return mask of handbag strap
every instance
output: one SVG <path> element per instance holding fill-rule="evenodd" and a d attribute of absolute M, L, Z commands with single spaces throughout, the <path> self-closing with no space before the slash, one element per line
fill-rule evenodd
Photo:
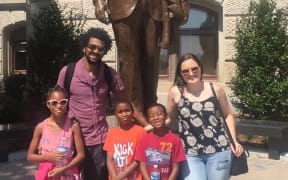
<path fill-rule="evenodd" d="M 210 84 L 212 91 L 212 92 L 215 97 L 217 101 L 216 100 L 216 105 L 218 108 L 221 115 L 223 119 L 223 123 L 226 130 L 226 132 L 230 140 L 230 142 L 234 148 L 235 150 L 236 146 L 231 135 L 231 133 L 229 129 L 225 119 L 224 118 L 223 113 L 220 106 L 218 98 L 215 92 L 214 87 L 212 83 L 210 83 Z"/>

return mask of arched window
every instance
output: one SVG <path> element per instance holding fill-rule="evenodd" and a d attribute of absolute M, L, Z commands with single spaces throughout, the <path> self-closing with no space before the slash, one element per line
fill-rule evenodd
<path fill-rule="evenodd" d="M 217 13 L 207 9 L 198 7 L 191 7 L 189 14 L 189 18 L 187 23 L 179 27 L 179 56 L 187 52 L 191 52 L 195 54 L 201 61 L 203 65 L 204 71 L 204 78 L 216 78 L 217 67 L 218 51 L 218 20 Z"/>
<path fill-rule="evenodd" d="M 26 66 L 27 62 L 26 55 L 26 47 L 27 43 L 26 38 L 26 23 L 25 21 L 21 21 L 10 25 L 4 28 L 3 35 L 3 58 L 4 60 L 3 65 L 4 75 L 7 75 L 15 73 L 26 73 L 27 68 Z"/>

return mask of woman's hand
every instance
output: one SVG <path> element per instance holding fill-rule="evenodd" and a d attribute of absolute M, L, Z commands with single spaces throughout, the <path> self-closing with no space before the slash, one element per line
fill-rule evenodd
<path fill-rule="evenodd" d="M 235 149 L 231 143 L 231 149 L 233 153 L 236 157 L 239 157 L 243 152 L 244 151 L 243 146 L 236 141 L 235 142 Z"/>

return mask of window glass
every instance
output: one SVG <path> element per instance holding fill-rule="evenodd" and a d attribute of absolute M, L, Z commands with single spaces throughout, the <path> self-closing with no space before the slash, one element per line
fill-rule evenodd
<path fill-rule="evenodd" d="M 15 55 L 15 70 L 25 70 L 27 69 L 26 64 L 26 52 L 24 52 L 18 51 L 20 52 L 16 52 Z"/>
<path fill-rule="evenodd" d="M 180 38 L 180 54 L 183 54 L 188 52 L 192 52 L 199 57 L 201 57 L 203 54 L 203 50 L 200 44 L 199 35 L 181 35 Z"/>
<path fill-rule="evenodd" d="M 211 35 L 181 35 L 180 38 L 180 43 L 181 41 L 180 48 L 180 54 L 185 54 L 183 53 L 191 52 L 197 56 L 200 60 L 203 66 L 204 72 L 202 73 L 209 75 L 215 75 L 216 73 L 217 60 L 215 54 L 216 56 L 216 48 L 217 40 L 215 36 Z"/>
<path fill-rule="evenodd" d="M 168 75 L 169 64 L 169 60 L 168 51 L 167 49 L 161 49 L 160 54 L 159 69 L 159 75 Z"/>
<path fill-rule="evenodd" d="M 179 30 L 180 36 L 180 41 L 179 54 L 181 55 L 188 52 L 194 53 L 200 60 L 202 62 L 204 71 L 204 76 L 216 76 L 217 63 L 218 55 L 217 57 L 218 47 L 218 39 L 217 22 L 217 18 L 216 13 L 214 13 L 205 9 L 195 8 L 191 8 L 189 15 L 189 19 L 186 24 L 181 26 Z"/>
<path fill-rule="evenodd" d="M 186 24 L 180 26 L 180 29 L 217 29 L 217 20 L 215 16 L 211 13 L 208 12 L 201 9 L 193 8 L 191 8 L 189 12 L 189 18 Z"/>

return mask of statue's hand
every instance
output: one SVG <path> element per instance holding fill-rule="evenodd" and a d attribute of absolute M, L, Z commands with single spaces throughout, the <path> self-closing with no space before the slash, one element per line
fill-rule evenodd
<path fill-rule="evenodd" d="M 185 23 L 188 19 L 189 9 L 190 8 L 188 3 L 184 0 L 168 0 L 169 2 L 168 11 L 169 9 L 169 16 L 177 21 L 181 24 Z"/>
<path fill-rule="evenodd" d="M 109 24 L 110 22 L 110 20 L 109 16 L 110 12 L 107 5 L 107 0 L 93 0 L 93 3 L 95 7 L 95 15 L 97 19 L 101 22 L 105 24 Z"/>

